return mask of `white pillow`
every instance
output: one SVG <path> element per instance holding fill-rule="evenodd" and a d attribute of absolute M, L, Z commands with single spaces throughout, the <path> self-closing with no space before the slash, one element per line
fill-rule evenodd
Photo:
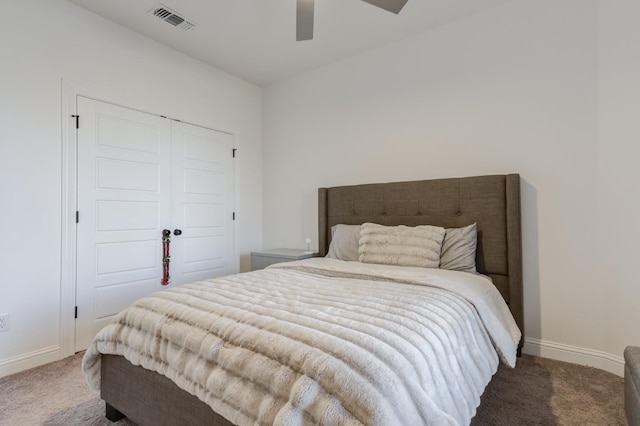
<path fill-rule="evenodd" d="M 361 225 L 350 225 L 338 224 L 331 227 L 331 233 L 332 237 L 329 249 L 326 257 L 347 261 L 359 261 L 359 251 L 358 253 Z"/>
<path fill-rule="evenodd" d="M 396 226 L 386 226 L 370 223 L 363 223 L 361 227 L 361 233 L 359 244 L 360 262 L 381 264 L 435 268 L 439 267 L 441 249 L 445 233 L 445 228 L 427 225 L 412 227 L 402 225 Z"/>
<path fill-rule="evenodd" d="M 447 228 L 442 247 L 440 265 L 441 269 L 455 270 L 464 272 L 477 273 L 476 266 L 477 228 L 476 223 L 460 228 Z"/>

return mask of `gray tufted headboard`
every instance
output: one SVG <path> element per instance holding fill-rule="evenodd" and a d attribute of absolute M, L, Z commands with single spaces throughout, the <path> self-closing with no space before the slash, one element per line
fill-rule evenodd
<path fill-rule="evenodd" d="M 508 304 L 517 323 L 523 333 L 520 349 L 524 340 L 523 293 L 520 200 L 520 178 L 517 174 L 458 178 L 346 186 L 319 189 L 318 199 L 319 217 L 319 250 L 321 257 L 327 254 L 331 236 L 330 228 L 337 224 L 359 224 L 370 222 L 386 225 L 435 225 L 447 228 L 464 226 L 477 222 L 478 242 L 476 263 L 478 272 L 490 276 Z"/>

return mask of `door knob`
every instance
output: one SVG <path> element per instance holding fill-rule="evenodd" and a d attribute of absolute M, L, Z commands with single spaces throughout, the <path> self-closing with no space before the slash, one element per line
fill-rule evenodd
<path fill-rule="evenodd" d="M 181 235 L 182 233 L 183 232 L 179 229 L 175 229 L 174 231 L 174 235 L 177 236 Z"/>

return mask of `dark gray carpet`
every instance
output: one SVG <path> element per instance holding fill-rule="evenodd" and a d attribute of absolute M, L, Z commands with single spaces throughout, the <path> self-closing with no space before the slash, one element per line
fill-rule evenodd
<path fill-rule="evenodd" d="M 537 357 L 524 355 L 518 361 L 515 369 L 506 368 L 501 366 L 484 392 L 476 415 L 471 424 L 475 426 L 488 425 L 627 425 L 624 409 L 624 383 L 623 378 L 598 369 Z"/>
<path fill-rule="evenodd" d="M 597 369 L 524 355 L 515 369 L 501 367 L 485 391 L 477 414 L 472 422 L 472 426 L 497 425 L 626 425 L 623 404 L 623 378 Z M 109 422 L 104 416 L 104 403 L 88 387 L 80 368 L 82 353 L 73 357 L 0 379 L 0 425 L 108 425 L 129 426 L 134 424 L 126 419 L 114 423 Z"/>

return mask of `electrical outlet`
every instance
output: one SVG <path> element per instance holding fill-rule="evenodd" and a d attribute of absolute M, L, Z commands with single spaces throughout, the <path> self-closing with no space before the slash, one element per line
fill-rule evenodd
<path fill-rule="evenodd" d="M 0 315 L 0 332 L 4 331 L 8 331 L 10 328 L 10 317 L 8 313 Z"/>

